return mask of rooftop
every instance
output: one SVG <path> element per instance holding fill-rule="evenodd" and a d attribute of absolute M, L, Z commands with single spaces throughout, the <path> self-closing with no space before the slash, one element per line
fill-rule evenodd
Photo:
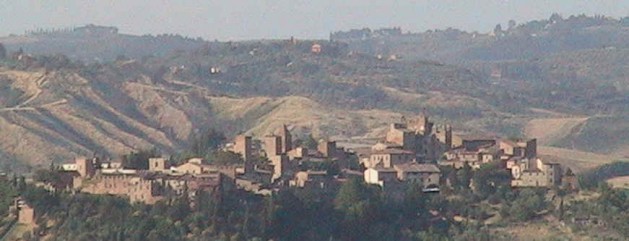
<path fill-rule="evenodd" d="M 429 173 L 440 173 L 440 169 L 434 164 L 428 164 L 411 162 L 411 163 L 400 164 L 393 167 L 397 170 L 399 170 L 404 172 L 408 172 Z"/>
<path fill-rule="evenodd" d="M 486 140 L 494 140 L 494 141 L 499 138 L 492 135 L 486 134 L 466 133 L 454 133 L 453 135 L 458 137 L 462 139 L 463 140 L 469 141 Z"/>
<path fill-rule="evenodd" d="M 101 173 L 103 174 L 112 175 L 134 175 L 138 173 L 137 170 L 131 169 L 101 169 Z"/>
<path fill-rule="evenodd" d="M 387 149 L 383 150 L 380 150 L 372 152 L 372 154 L 411 154 L 409 155 L 415 154 L 412 152 L 407 150 L 397 149 Z"/>
<path fill-rule="evenodd" d="M 388 168 L 377 166 L 378 167 L 369 168 L 375 170 L 379 172 L 397 172 L 397 170 L 393 168 Z"/>

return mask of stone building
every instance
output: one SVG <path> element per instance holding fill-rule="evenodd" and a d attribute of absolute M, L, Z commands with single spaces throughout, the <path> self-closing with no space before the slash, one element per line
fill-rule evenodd
<path fill-rule="evenodd" d="M 511 183 L 511 187 L 549 187 L 561 185 L 562 171 L 561 166 L 557 163 L 546 162 L 538 158 L 533 159 L 522 159 L 521 161 L 511 168 L 511 171 L 513 179 Z"/>
<path fill-rule="evenodd" d="M 307 157 L 309 154 L 308 149 L 303 147 L 297 147 L 295 148 L 286 154 L 288 155 L 290 159 L 299 159 Z"/>
<path fill-rule="evenodd" d="M 191 174 L 200 174 L 209 172 L 211 169 L 208 165 L 204 165 L 193 161 L 189 161 L 176 167 L 175 168 L 176 171 L 180 173 Z"/>
<path fill-rule="evenodd" d="M 500 141 L 500 149 L 504 150 L 505 155 L 521 157 L 526 158 L 537 158 L 537 139 L 531 139 L 525 140 L 521 139 L 511 140 L 505 139 Z"/>
<path fill-rule="evenodd" d="M 364 172 L 364 179 L 366 183 L 378 185 L 382 187 L 389 186 L 387 185 L 391 184 L 395 185 L 398 181 L 398 171 L 391 167 L 387 168 L 383 167 L 369 167 Z"/>
<path fill-rule="evenodd" d="M 414 151 L 416 148 L 417 142 L 416 144 L 417 139 L 414 131 L 407 129 L 406 124 L 402 123 L 391 123 L 389 130 L 386 135 L 385 140 L 388 143 L 392 143 L 401 146 L 405 150 Z"/>
<path fill-rule="evenodd" d="M 17 222 L 20 224 L 27 225 L 35 225 L 36 223 L 36 216 L 35 209 L 23 200 L 21 198 L 17 198 L 16 200 L 15 198 L 15 207 L 17 210 L 17 214 L 18 218 Z"/>
<path fill-rule="evenodd" d="M 149 158 L 149 170 L 143 170 L 125 169 L 116 165 L 110 165 L 106 163 L 98 164 L 97 160 L 90 160 L 83 158 L 77 158 L 74 165 L 62 165 L 69 170 L 61 170 L 61 174 L 68 174 L 73 178 L 72 183 L 68 188 L 80 192 L 95 194 L 101 194 L 121 196 L 128 198 L 132 202 L 139 202 L 153 204 L 165 198 L 170 194 L 179 195 L 191 195 L 200 190 L 206 190 L 210 191 L 221 190 L 227 183 L 223 181 L 224 177 L 231 179 L 235 178 L 237 166 L 222 167 L 202 164 L 202 158 L 193 158 L 181 165 L 168 170 L 165 158 Z"/>
<path fill-rule="evenodd" d="M 96 171 L 96 166 L 95 160 L 91 159 L 83 158 L 79 158 L 75 160 L 75 162 L 77 171 L 80 175 L 82 177 L 87 178 L 85 177 L 90 177 L 94 175 Z"/>
<path fill-rule="evenodd" d="M 269 157 L 276 156 L 282 154 L 282 149 L 281 136 L 269 135 L 263 138 L 264 142 L 264 150 L 268 158 Z"/>
<path fill-rule="evenodd" d="M 444 151 L 449 150 L 452 140 L 451 128 L 445 127 L 442 129 L 434 128 L 434 123 L 430 121 L 428 117 L 424 115 L 418 116 L 420 117 L 410 119 L 402 118 L 401 122 L 391 124 L 385 138 L 385 142 L 401 146 L 405 150 L 415 153 L 417 161 L 433 161 L 438 159 Z"/>
<path fill-rule="evenodd" d="M 290 166 L 289 159 L 287 155 L 278 155 L 270 157 L 269 160 L 270 161 L 272 166 L 273 166 L 273 170 L 272 181 L 274 181 L 282 177 L 287 175 L 292 169 Z"/>
<path fill-rule="evenodd" d="M 233 148 L 233 152 L 241 155 L 244 161 L 246 162 L 251 160 L 253 156 L 253 149 L 252 136 L 240 135 L 235 138 L 235 142 Z"/>
<path fill-rule="evenodd" d="M 105 194 L 121 196 L 125 196 L 129 198 L 131 202 L 144 202 L 142 203 L 152 204 L 162 199 L 162 186 L 160 186 L 158 182 L 142 178 L 136 170 L 105 170 L 96 175 L 87 182 L 83 182 L 83 185 L 80 189 L 81 192 L 96 194 Z"/>
<path fill-rule="evenodd" d="M 292 142 L 292 138 L 291 134 L 286 125 L 282 125 L 278 132 L 281 142 L 281 153 L 285 154 L 289 152 L 293 149 Z"/>
<path fill-rule="evenodd" d="M 408 163 L 398 164 L 390 168 L 380 167 L 367 168 L 364 173 L 364 179 L 366 183 L 378 185 L 385 189 L 392 189 L 402 191 L 399 187 L 409 183 L 416 183 L 421 184 L 424 191 L 438 191 L 441 173 L 437 165 L 421 163 L 409 162 Z"/>
<path fill-rule="evenodd" d="M 167 167 L 165 158 L 149 158 L 149 171 L 160 172 L 162 172 L 167 171 Z"/>
<path fill-rule="evenodd" d="M 329 141 L 321 140 L 318 144 L 317 149 L 322 156 L 322 157 L 330 159 L 344 159 L 345 157 L 345 151 L 341 148 L 337 147 L 337 145 L 336 141 Z"/>
<path fill-rule="evenodd" d="M 486 148 L 497 144 L 497 137 L 485 135 L 467 134 L 453 134 L 452 147 L 453 149 L 462 148 L 468 150 L 473 150 L 471 151 L 477 150 L 481 148 Z"/>
<path fill-rule="evenodd" d="M 503 156 L 503 151 L 494 145 L 492 146 L 484 147 L 474 150 L 469 150 L 463 147 L 456 148 L 449 151 L 444 154 L 443 159 L 439 161 L 439 164 L 445 166 L 451 166 L 457 169 L 461 168 L 466 164 L 475 169 L 480 168 L 480 165 L 483 164 L 501 160 L 502 154 Z"/>
<path fill-rule="evenodd" d="M 294 179 L 289 181 L 289 186 L 297 187 L 301 188 L 318 189 L 322 189 L 329 188 L 329 185 L 331 185 L 331 179 L 328 175 L 327 171 L 315 171 L 310 170 L 306 171 L 302 171 L 298 172 L 294 175 Z"/>
<path fill-rule="evenodd" d="M 384 149 L 386 150 L 372 152 L 368 160 L 364 161 L 363 164 L 366 168 L 374 168 L 376 167 L 391 168 L 395 165 L 415 161 L 415 156 L 413 152 L 407 150 L 397 149 Z"/>
<path fill-rule="evenodd" d="M 277 130 L 274 135 L 268 135 L 263 137 L 264 146 L 264 150 L 268 158 L 269 157 L 279 155 L 287 154 L 293 149 L 292 142 L 292 138 L 291 134 L 286 125 L 282 125 L 282 127 Z"/>
<path fill-rule="evenodd" d="M 422 183 L 424 188 L 438 188 L 439 185 L 441 172 L 437 165 L 420 163 L 409 162 L 403 164 L 395 165 L 394 168 L 397 172 L 397 176 L 399 180 L 409 182 L 418 182 Z"/>

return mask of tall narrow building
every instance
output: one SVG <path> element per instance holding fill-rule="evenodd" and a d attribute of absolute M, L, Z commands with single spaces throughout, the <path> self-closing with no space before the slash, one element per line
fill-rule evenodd
<path fill-rule="evenodd" d="M 234 149 L 233 149 L 235 153 L 241 154 L 244 161 L 249 161 L 252 157 L 252 137 L 250 136 L 242 135 L 238 135 L 235 140 Z"/>
<path fill-rule="evenodd" d="M 287 153 L 293 149 L 292 146 L 292 137 L 290 132 L 285 124 L 280 128 L 279 133 L 279 135 L 281 139 L 281 152 L 283 153 Z"/>

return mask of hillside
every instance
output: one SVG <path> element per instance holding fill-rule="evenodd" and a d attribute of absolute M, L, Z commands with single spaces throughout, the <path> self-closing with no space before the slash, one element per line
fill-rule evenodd
<path fill-rule="evenodd" d="M 34 70 L 25 71 L 2 69 L 0 73 L 1 86 L 4 92 L 0 112 L 1 149 L 3 154 L 11 159 L 32 164 L 45 164 L 50 161 L 61 162 L 78 155 L 105 154 L 114 157 L 135 150 L 157 147 L 166 153 L 171 153 L 185 145 L 192 134 L 210 126 L 221 129 L 232 135 L 241 131 L 260 136 L 270 133 L 283 124 L 288 124 L 297 136 L 310 133 L 316 136 L 330 136 L 335 135 L 348 136 L 363 135 L 402 117 L 399 113 L 377 109 L 361 110 L 351 110 L 327 107 L 308 98 L 296 96 L 274 97 L 222 97 L 205 93 L 211 90 L 192 85 L 177 85 L 165 80 L 155 82 L 149 76 L 139 75 L 135 78 L 120 83 L 111 75 L 109 80 L 101 76 L 94 78 L 86 78 L 70 70 L 60 70 L 56 71 Z M 442 98 L 438 92 L 421 97 L 427 100 Z"/>
<path fill-rule="evenodd" d="M 355 136 L 380 136 L 386 124 L 401 117 L 425 113 L 441 123 L 448 123 L 463 131 L 481 131 L 510 137 L 525 136 L 540 138 L 542 154 L 574 165 L 579 170 L 628 155 L 629 140 L 624 137 L 628 129 L 629 86 L 626 63 L 629 59 L 626 19 L 618 20 L 596 17 L 573 17 L 565 19 L 531 21 L 487 36 L 451 30 L 411 34 L 368 30 L 369 36 L 357 39 L 337 33 L 332 35 L 332 41 L 310 40 L 282 40 L 212 43 L 175 36 L 135 36 L 119 34 L 115 28 L 91 26 L 65 31 L 29 33 L 25 35 L 0 38 L 11 54 L 0 63 L 0 159 L 5 163 L 45 164 L 51 161 L 60 162 L 78 155 L 106 154 L 114 158 L 129 151 L 157 147 L 167 155 L 186 146 L 191 136 L 208 128 L 222 129 L 229 137 L 245 132 L 256 135 L 266 135 L 282 124 L 288 124 L 298 137 L 311 132 L 316 137 L 344 138 Z M 539 47 L 534 56 L 514 56 Z M 519 51 L 501 51 L 505 45 L 516 46 Z M 317 43 L 322 52 L 313 53 L 310 48 Z M 387 51 L 378 50 L 384 42 Z M 594 37 L 608 34 L 610 38 Z"/>
<path fill-rule="evenodd" d="M 120 57 L 124 56 L 132 58 L 141 58 L 151 56 L 163 56 L 174 51 L 181 51 L 194 49 L 199 47 L 206 43 L 204 40 L 187 38 L 177 35 L 137 36 L 119 33 L 117 28 L 91 25 L 63 30 L 42 30 L 29 32 L 24 35 L 14 35 L 0 38 L 0 43 L 4 44 L 8 51 L 12 52 L 21 49 L 25 52 L 40 55 L 62 54 L 74 59 L 90 63 L 95 62 L 108 62 Z"/>
<path fill-rule="evenodd" d="M 397 55 L 406 59 L 432 60 L 449 63 L 460 64 L 467 64 L 480 61 L 500 61 L 533 59 L 555 54 L 559 54 L 588 49 L 615 48 L 627 48 L 629 17 L 615 19 L 603 16 L 563 16 L 554 14 L 548 18 L 521 23 L 511 22 L 509 26 L 496 25 L 495 29 L 480 33 L 449 28 L 432 30 L 420 33 L 403 32 L 400 28 L 367 29 L 357 29 L 332 33 L 330 39 L 336 41 L 350 43 L 353 50 L 372 54 L 391 55 Z"/>
<path fill-rule="evenodd" d="M 290 124 L 297 134 L 311 132 L 316 136 L 326 136 L 346 130 L 348 135 L 357 135 L 398 118 L 399 114 L 379 110 L 351 111 L 349 116 L 342 110 L 331 110 L 307 98 L 294 96 L 238 98 L 213 96 L 202 93 L 199 87 L 179 86 L 167 81 L 155 82 L 149 77 L 141 74 L 130 80 L 122 82 L 116 80 L 120 77 L 100 75 L 94 78 L 86 78 L 69 69 L 46 72 L 42 69 L 25 71 L 2 69 L 0 73 L 1 84 L 3 92 L 0 113 L 0 131 L 2 135 L 1 153 L 11 159 L 34 164 L 44 164 L 50 161 L 61 162 L 78 155 L 106 154 L 114 157 L 131 151 L 155 146 L 168 154 L 186 144 L 191 134 L 209 126 L 222 128 L 229 134 L 245 131 L 259 135 L 267 134 L 282 124 Z M 115 68 L 123 68 L 127 63 Z"/>

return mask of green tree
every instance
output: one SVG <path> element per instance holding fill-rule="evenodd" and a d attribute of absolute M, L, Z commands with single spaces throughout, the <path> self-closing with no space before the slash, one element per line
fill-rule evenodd
<path fill-rule="evenodd" d="M 209 161 L 213 164 L 220 165 L 234 165 L 243 164 L 244 162 L 241 155 L 230 151 L 216 150 L 211 153 L 206 159 L 211 160 Z"/>
<path fill-rule="evenodd" d="M 0 181 L 0 208 L 0 217 L 4 216 L 6 214 L 7 208 L 5 207 L 9 207 L 13 201 L 13 199 L 17 194 L 16 190 L 14 188 L 9 182 L 5 181 Z"/>
<path fill-rule="evenodd" d="M 473 177 L 475 192 L 482 196 L 484 198 L 491 194 L 495 193 L 497 189 L 501 186 L 510 186 L 511 174 L 503 168 L 501 168 L 499 163 L 495 162 L 496 163 L 490 163 L 482 164 L 480 168 L 474 172 Z"/>
<path fill-rule="evenodd" d="M 57 184 L 61 182 L 61 175 L 58 171 L 54 170 L 41 169 L 37 169 L 35 172 L 34 176 L 34 180 L 40 182 L 53 184 Z"/>
<path fill-rule="evenodd" d="M 427 199 L 423 192 L 421 183 L 408 183 L 406 189 L 407 189 L 404 197 L 403 206 L 403 213 L 408 219 L 412 220 L 420 218 L 425 212 L 426 203 Z"/>
<path fill-rule="evenodd" d="M 305 210 L 302 202 L 289 190 L 283 190 L 274 195 L 271 196 L 266 199 L 267 204 L 264 212 L 265 214 L 266 231 L 265 231 L 267 238 L 286 240 L 300 240 L 306 227 L 303 225 L 303 221 L 308 218 L 301 215 Z M 291 230 L 291 232 L 286 232 L 286 230 Z"/>
<path fill-rule="evenodd" d="M 471 181 L 472 176 L 473 174 L 471 166 L 466 162 L 465 162 L 464 166 L 459 170 L 457 171 L 458 179 L 460 186 L 461 187 L 465 189 L 469 189 Z"/>
<path fill-rule="evenodd" d="M 347 240 L 369 240 L 373 239 L 374 231 L 378 221 L 382 218 L 382 202 L 380 197 L 380 193 L 378 188 L 374 186 L 369 186 L 361 180 L 356 178 L 352 178 L 342 185 L 335 200 L 335 208 L 343 214 L 343 220 L 340 227 L 345 230 L 342 234 L 343 238 Z"/>
<path fill-rule="evenodd" d="M 510 216 L 514 219 L 520 221 L 527 221 L 536 216 L 539 211 L 543 210 L 546 206 L 544 199 L 543 194 L 538 193 L 532 189 L 523 189 L 519 194 L 515 201 L 512 203 L 511 208 Z"/>
<path fill-rule="evenodd" d="M 198 157 L 202 157 L 206 156 L 216 150 L 226 139 L 225 135 L 221 132 L 214 129 L 209 130 L 193 136 L 191 142 L 190 151 Z"/>
<path fill-rule="evenodd" d="M 336 209 L 346 211 L 360 202 L 367 201 L 377 198 L 377 190 L 374 186 L 369 186 L 361 180 L 357 178 L 351 178 L 346 182 L 342 185 L 334 201 Z"/>
<path fill-rule="evenodd" d="M 147 170 L 149 167 L 149 158 L 160 157 L 161 155 L 158 149 L 154 148 L 150 150 L 141 150 L 137 152 L 132 152 L 122 157 L 122 163 L 123 167 L 131 169 L 143 170 Z"/>
<path fill-rule="evenodd" d="M 2 43 L 0 43 L 0 60 L 6 59 L 7 55 L 7 53 L 6 49 Z"/>
<path fill-rule="evenodd" d="M 310 150 L 316 150 L 318 146 L 318 143 L 312 135 L 313 134 L 308 134 L 304 139 L 302 142 L 303 147 L 304 147 Z"/>

